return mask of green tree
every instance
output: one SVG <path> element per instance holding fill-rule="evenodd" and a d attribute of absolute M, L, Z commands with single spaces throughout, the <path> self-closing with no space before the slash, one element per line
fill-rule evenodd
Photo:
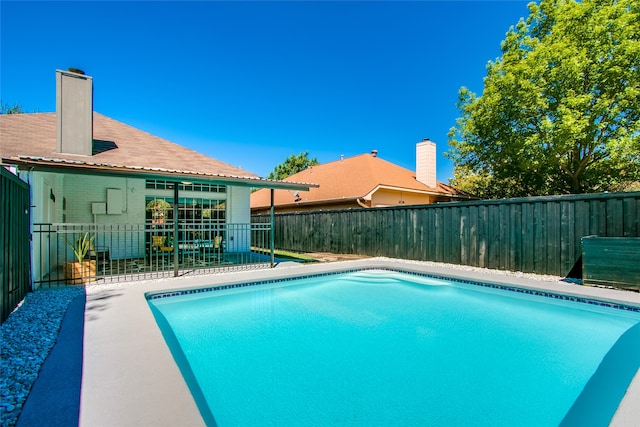
<path fill-rule="evenodd" d="M 530 15 L 508 31 L 502 45 L 502 56 L 494 62 L 488 62 L 482 95 L 478 96 L 464 87 L 460 88 L 458 106 L 461 116 L 449 133 L 450 151 L 446 154 L 455 164 L 453 185 L 482 197 L 504 197 L 588 192 L 634 187 L 640 178 L 640 0 L 541 0 L 539 4 L 529 3 Z"/>
<path fill-rule="evenodd" d="M 309 158 L 308 152 L 303 152 L 296 156 L 293 154 L 280 164 L 268 175 L 268 179 L 275 180 L 282 180 L 288 177 L 315 165 L 319 164 L 317 158 Z"/>
<path fill-rule="evenodd" d="M 1 101 L 0 102 L 0 114 L 21 114 L 25 112 L 20 104 L 17 103 L 12 106 L 8 104 Z"/>

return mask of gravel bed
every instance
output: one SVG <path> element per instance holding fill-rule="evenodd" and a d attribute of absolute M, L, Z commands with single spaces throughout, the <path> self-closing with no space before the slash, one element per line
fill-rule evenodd
<path fill-rule="evenodd" d="M 84 287 L 79 286 L 30 292 L 2 325 L 0 331 L 0 425 L 9 427 L 15 425 L 33 384 L 38 376 L 41 366 L 55 344 L 64 316 L 71 301 L 76 297 L 84 294 Z"/>

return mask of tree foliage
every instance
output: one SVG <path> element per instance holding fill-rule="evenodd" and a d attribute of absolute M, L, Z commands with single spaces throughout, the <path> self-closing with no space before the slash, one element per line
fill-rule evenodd
<path fill-rule="evenodd" d="M 458 106 L 461 116 L 449 133 L 450 151 L 446 154 L 455 164 L 453 185 L 483 197 L 503 197 L 590 192 L 624 188 L 640 182 L 640 0 L 541 0 L 539 4 L 529 3 L 530 15 L 508 31 L 502 45 L 502 56 L 494 62 L 488 62 L 482 96 L 477 96 L 465 87 L 460 89 Z"/>
<path fill-rule="evenodd" d="M 0 102 L 0 114 L 21 114 L 26 112 L 24 110 L 21 104 L 16 103 L 12 105 L 10 105 L 1 101 Z"/>
<path fill-rule="evenodd" d="M 282 180 L 288 177 L 306 169 L 309 167 L 320 164 L 316 158 L 309 158 L 308 152 L 303 152 L 296 156 L 293 154 L 280 164 L 268 175 L 268 179 L 275 180 Z"/>

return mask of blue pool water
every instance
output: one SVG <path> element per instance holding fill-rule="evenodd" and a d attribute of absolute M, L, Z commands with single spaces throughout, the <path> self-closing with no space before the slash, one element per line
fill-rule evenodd
<path fill-rule="evenodd" d="M 622 335 L 640 322 L 640 313 L 395 272 L 370 270 L 209 292 L 152 299 L 148 302 L 207 423 L 223 426 L 280 425 L 525 426 L 559 426 L 603 360 Z M 628 374 L 607 383 L 609 375 L 602 375 L 609 396 L 613 391 L 617 400 L 602 410 L 608 420 L 629 382 Z M 628 355 L 628 347 L 617 352 Z"/>

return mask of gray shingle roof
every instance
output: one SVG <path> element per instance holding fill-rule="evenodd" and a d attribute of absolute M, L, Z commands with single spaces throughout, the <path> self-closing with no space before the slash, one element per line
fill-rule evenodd
<path fill-rule="evenodd" d="M 291 188 L 290 183 L 269 181 L 262 179 L 255 174 L 215 159 L 180 145 L 153 135 L 98 113 L 93 112 L 93 156 L 85 156 L 56 152 L 56 113 L 43 113 L 0 115 L 0 153 L 3 163 L 29 164 L 44 167 L 52 167 L 82 170 L 98 170 L 115 172 L 148 173 L 154 172 L 163 175 L 182 175 L 212 179 L 217 177 L 260 184 L 273 183 L 273 187 L 284 186 Z"/>

